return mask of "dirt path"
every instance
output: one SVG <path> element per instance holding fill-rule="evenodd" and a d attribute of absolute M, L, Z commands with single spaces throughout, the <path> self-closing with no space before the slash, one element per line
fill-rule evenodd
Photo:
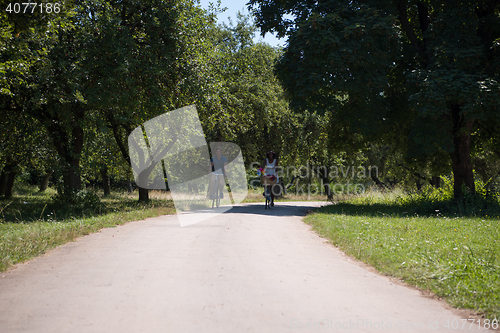
<path fill-rule="evenodd" d="M 400 285 L 354 263 L 311 231 L 299 218 L 310 208 L 321 203 L 278 203 L 273 210 L 264 210 L 263 204 L 241 206 L 207 221 L 181 228 L 176 216 L 167 216 L 131 223 L 84 237 L 56 249 L 45 255 L 0 274 L 0 332 L 178 332 L 232 332 L 303 332 L 346 331 L 429 332 L 452 331 L 453 320 L 462 326 L 460 315 L 443 307 L 442 303 L 425 297 L 418 291 Z M 462 331 L 477 331 L 469 323 Z"/>

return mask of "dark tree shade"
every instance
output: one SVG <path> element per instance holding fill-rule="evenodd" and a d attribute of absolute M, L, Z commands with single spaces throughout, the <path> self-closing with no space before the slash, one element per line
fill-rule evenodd
<path fill-rule="evenodd" d="M 289 38 L 285 52 L 276 69 L 295 109 L 305 109 L 332 112 L 332 126 L 361 134 L 365 140 L 376 140 L 390 131 L 395 132 L 394 139 L 404 143 L 407 154 L 426 159 L 437 152 L 446 151 L 451 161 L 454 176 L 455 196 L 461 196 L 463 184 L 471 191 L 475 192 L 471 156 L 471 142 L 474 133 L 479 133 L 490 123 L 498 123 L 500 99 L 498 80 L 500 69 L 500 19 L 499 14 L 500 0 L 471 1 L 391 1 L 387 0 L 343 1 L 322 0 L 282 1 L 251 0 L 248 7 L 256 13 L 258 26 L 265 32 L 276 32 Z"/>

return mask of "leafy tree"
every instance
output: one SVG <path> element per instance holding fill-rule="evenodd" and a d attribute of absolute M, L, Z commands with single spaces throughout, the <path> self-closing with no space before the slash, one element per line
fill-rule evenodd
<path fill-rule="evenodd" d="M 93 125 L 85 128 L 86 143 L 82 155 L 82 179 L 87 182 L 96 181 L 100 179 L 105 196 L 110 194 L 111 177 L 115 180 L 130 180 L 130 165 L 124 159 L 120 157 L 120 152 L 109 126 L 102 117 L 96 117 Z"/>
<path fill-rule="evenodd" d="M 59 3 L 56 8 L 56 12 L 54 12 L 54 8 L 51 3 L 50 12 L 42 10 L 31 4 L 27 6 L 21 2 L 16 3 L 21 6 L 16 9 L 15 2 L 7 0 L 0 0 L 0 22 L 1 30 L 8 30 L 12 35 L 17 37 L 20 33 L 35 28 L 44 27 L 55 15 L 60 16 L 66 15 L 66 11 L 60 8 L 65 6 L 70 7 L 72 6 L 71 1 L 67 1 L 63 4 Z"/>
<path fill-rule="evenodd" d="M 148 39 L 144 36 L 135 42 L 143 48 L 140 60 L 147 59 L 151 62 L 146 61 L 136 64 L 141 67 L 134 73 L 138 76 L 133 80 L 151 80 L 151 88 L 143 90 L 143 94 L 119 107 L 112 105 L 102 109 L 103 116 L 112 132 L 122 157 L 131 165 L 128 149 L 128 135 L 138 126 L 148 120 L 166 112 L 191 104 L 199 104 L 199 109 L 203 115 L 209 115 L 216 109 L 218 98 L 217 83 L 213 81 L 211 69 L 212 51 L 213 44 L 209 34 L 215 23 L 213 14 L 195 6 L 195 2 L 191 0 L 180 0 L 171 4 L 172 8 L 168 15 L 157 22 L 162 22 L 165 40 L 159 41 L 155 38 L 156 28 L 152 29 Z M 148 190 L 139 188 L 139 201 L 148 201 Z M 131 98 L 130 89 L 123 93 L 124 98 Z M 142 23 L 143 17 L 138 16 L 135 19 Z M 124 74 L 123 80 L 128 80 L 128 72 Z M 114 59 L 117 55 L 111 52 L 110 59 Z M 119 64 L 118 69 L 123 66 Z"/>
<path fill-rule="evenodd" d="M 454 179 L 454 194 L 461 197 L 463 184 L 474 193 L 474 181 L 471 157 L 471 134 L 483 130 L 479 125 L 498 120 L 499 85 L 498 80 L 500 61 L 497 50 L 500 33 L 499 0 L 465 1 L 376 1 L 372 0 L 350 1 L 274 1 L 250 0 L 250 5 L 257 17 L 257 24 L 264 32 L 277 32 L 279 36 L 288 36 L 288 45 L 277 67 L 277 72 L 295 108 L 332 112 L 332 122 L 352 132 L 361 134 L 364 141 L 377 141 L 382 133 L 399 128 L 397 121 L 405 115 L 410 121 L 399 136 L 408 144 L 405 149 L 408 153 L 418 147 L 425 147 L 420 157 L 447 152 L 451 162 Z"/>
<path fill-rule="evenodd" d="M 176 101 L 179 95 L 178 86 L 187 81 L 186 62 L 179 60 L 185 56 L 182 15 L 183 10 L 194 6 L 192 1 L 159 1 L 153 0 L 139 3 L 131 2 L 89 1 L 75 1 L 66 14 L 52 18 L 44 29 L 29 29 L 21 32 L 18 38 L 8 38 L 7 46 L 14 50 L 16 44 L 25 43 L 24 53 L 14 52 L 13 56 L 21 59 L 28 69 L 24 74 L 23 96 L 29 97 L 23 105 L 23 112 L 27 112 L 40 121 L 47 130 L 60 157 L 63 169 L 64 191 L 70 192 L 81 188 L 81 160 L 86 140 L 86 129 L 92 128 L 94 121 L 102 116 L 108 123 L 122 152 L 127 152 L 122 140 L 134 127 L 162 112 Z M 8 63 L 8 70 L 13 71 L 18 63 Z M 147 199 L 147 193 L 141 197 L 142 192 L 139 199 Z M 9 95 L 9 88 L 4 93 Z"/>
<path fill-rule="evenodd" d="M 12 190 L 16 175 L 25 168 L 34 168 L 45 171 L 51 170 L 54 150 L 51 142 L 47 138 L 47 133 L 38 121 L 27 110 L 31 102 L 31 90 L 34 84 L 30 70 L 31 66 L 38 60 L 39 54 L 34 53 L 33 44 L 24 35 L 42 31 L 45 32 L 49 21 L 54 18 L 54 15 L 42 15 L 38 12 L 22 14 L 7 11 L 9 2 L 1 1 L 0 5 L 2 9 L 0 13 L 0 116 L 2 120 L 0 124 L 0 144 L 1 148 L 0 155 L 0 194 L 8 198 L 12 195 Z M 66 17 L 66 13 L 59 13 L 58 17 Z"/>
<path fill-rule="evenodd" d="M 241 148 L 247 162 L 261 161 L 266 152 L 272 149 L 279 152 L 285 151 L 287 142 L 291 143 L 291 134 L 290 129 L 297 126 L 296 118 L 291 112 L 287 105 L 282 87 L 273 72 L 273 65 L 281 54 L 281 50 L 264 43 L 254 43 L 253 38 L 256 28 L 252 23 L 250 17 L 238 13 L 236 24 L 221 25 L 213 31 L 215 58 L 213 69 L 214 77 L 220 84 L 219 92 L 220 108 L 214 113 L 204 118 L 204 123 L 208 124 L 207 133 L 210 139 L 214 141 L 229 141 L 237 143 Z"/>

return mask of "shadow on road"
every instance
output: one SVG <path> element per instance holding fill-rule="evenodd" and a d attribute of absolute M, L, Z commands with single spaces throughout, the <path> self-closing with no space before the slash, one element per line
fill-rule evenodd
<path fill-rule="evenodd" d="M 227 214 L 253 214 L 269 216 L 302 216 L 306 215 L 309 211 L 330 204 L 327 202 L 310 201 L 312 202 L 279 202 L 275 204 L 275 206 L 269 209 L 265 209 L 264 203 L 238 204 L 225 213 Z"/>
<path fill-rule="evenodd" d="M 307 202 L 278 202 L 273 208 L 265 209 L 264 203 L 255 203 L 237 204 L 232 207 L 226 206 L 221 206 L 217 208 L 186 211 L 177 214 L 181 227 L 198 226 L 200 222 L 213 219 L 230 218 L 230 214 L 252 214 L 264 216 L 289 217 L 305 216 L 308 212 L 320 207 L 331 204 L 328 202 L 313 201 Z"/>

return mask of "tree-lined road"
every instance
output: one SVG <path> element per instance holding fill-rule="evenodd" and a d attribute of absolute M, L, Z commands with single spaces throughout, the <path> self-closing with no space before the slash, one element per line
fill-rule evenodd
<path fill-rule="evenodd" d="M 0 274 L 0 327 L 2 332 L 179 332 L 262 332 L 329 331 L 344 330 L 359 332 L 385 329 L 390 332 L 444 332 L 446 321 L 461 320 L 458 311 L 446 309 L 441 302 L 423 296 L 421 292 L 402 286 L 355 263 L 310 230 L 300 219 L 308 210 L 323 203 L 278 203 L 274 209 L 264 210 L 263 204 L 239 205 L 223 215 L 184 228 L 180 227 L 176 216 L 162 216 L 103 230 L 60 247 L 43 256 Z M 476 331 L 467 324 L 467 332 Z"/>

